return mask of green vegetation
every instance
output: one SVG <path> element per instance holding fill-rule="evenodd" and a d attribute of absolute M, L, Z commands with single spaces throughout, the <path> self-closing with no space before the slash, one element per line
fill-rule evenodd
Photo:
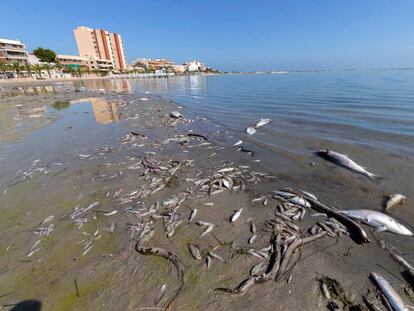
<path fill-rule="evenodd" d="M 33 54 L 42 62 L 49 63 L 54 63 L 56 60 L 56 54 L 53 50 L 49 49 L 46 49 L 39 47 L 37 49 L 33 50 Z"/>

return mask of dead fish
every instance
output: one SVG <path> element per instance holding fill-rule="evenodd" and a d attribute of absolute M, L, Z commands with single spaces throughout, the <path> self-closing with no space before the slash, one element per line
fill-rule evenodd
<path fill-rule="evenodd" d="M 177 111 L 173 111 L 170 113 L 170 117 L 175 118 L 180 118 L 181 116 L 181 114 Z"/>
<path fill-rule="evenodd" d="M 224 262 L 224 259 L 212 251 L 210 251 L 208 252 L 208 256 L 209 256 L 218 260 L 222 262 Z"/>
<path fill-rule="evenodd" d="M 197 209 L 193 209 L 191 212 L 190 216 L 189 217 L 188 222 L 191 222 L 195 217 L 197 213 Z"/>
<path fill-rule="evenodd" d="M 235 222 L 240 216 L 243 210 L 243 208 L 241 208 L 237 210 L 230 218 L 230 222 Z"/>
<path fill-rule="evenodd" d="M 392 194 L 394 195 L 390 195 L 388 201 L 387 201 L 385 206 L 385 210 L 388 210 L 395 206 L 403 204 L 406 199 L 406 198 L 404 195 L 400 194 Z"/>
<path fill-rule="evenodd" d="M 387 231 L 402 235 L 411 236 L 413 235 L 413 232 L 407 227 L 393 218 L 383 213 L 375 211 L 362 209 L 360 210 L 342 210 L 338 212 L 341 213 L 353 219 L 360 220 L 366 224 L 376 228 L 376 232 Z"/>
<path fill-rule="evenodd" d="M 157 298 L 155 298 L 153 302 L 154 304 L 155 305 L 156 305 L 161 301 L 165 294 L 166 288 L 166 283 L 164 283 L 161 287 L 159 291 L 159 295 L 158 293 Z"/>
<path fill-rule="evenodd" d="M 352 171 L 359 173 L 368 177 L 371 179 L 376 179 L 381 178 L 381 177 L 369 172 L 363 167 L 359 165 L 348 157 L 347 155 L 341 154 L 327 149 L 325 150 L 320 150 L 316 152 L 317 155 L 327 160 L 344 167 Z"/>
<path fill-rule="evenodd" d="M 406 311 L 410 310 L 403 300 L 402 299 L 392 287 L 386 279 L 380 275 L 376 273 L 372 272 L 371 275 L 373 279 L 374 279 L 381 291 L 386 297 L 388 301 L 391 305 L 394 310 L 397 311 Z"/>
<path fill-rule="evenodd" d="M 313 193 L 302 190 L 301 189 L 301 193 L 304 194 L 304 195 L 309 197 L 315 200 L 319 200 L 317 198 Z"/>
<path fill-rule="evenodd" d="M 324 297 L 328 300 L 332 299 L 331 298 L 330 292 L 329 292 L 327 284 L 325 282 L 321 281 L 321 286 L 320 284 L 321 290 L 321 291 Z"/>
<path fill-rule="evenodd" d="M 198 247 L 192 244 L 188 244 L 189 248 L 191 254 L 193 258 L 197 260 L 201 260 L 202 259 L 201 254 L 201 253 Z"/>
<path fill-rule="evenodd" d="M 118 213 L 118 210 L 114 210 L 112 211 L 103 213 L 104 216 L 110 216 L 114 215 Z"/>
<path fill-rule="evenodd" d="M 270 123 L 273 120 L 266 118 L 268 119 L 262 119 L 254 126 L 257 128 L 264 126 Z"/>
<path fill-rule="evenodd" d="M 261 272 L 265 267 L 265 262 L 263 261 L 255 265 L 251 268 L 250 273 L 251 276 L 258 275 L 260 271 Z"/>
<path fill-rule="evenodd" d="M 250 224 L 250 229 L 251 233 L 255 234 L 256 232 L 256 227 L 253 222 L 252 220 Z"/>
<path fill-rule="evenodd" d="M 238 140 L 237 142 L 232 145 L 234 146 L 238 146 L 242 144 L 244 142 L 242 140 Z"/>
<path fill-rule="evenodd" d="M 217 171 L 217 173 L 226 173 L 234 171 L 234 168 L 232 167 L 226 167 L 228 168 L 224 168 Z"/>
<path fill-rule="evenodd" d="M 52 216 L 49 216 L 42 221 L 41 225 L 43 225 L 48 222 L 53 220 L 54 219 L 54 215 L 50 215 Z"/>
<path fill-rule="evenodd" d="M 148 101 L 148 98 L 143 98 L 145 97 L 139 99 L 142 101 Z"/>
<path fill-rule="evenodd" d="M 204 236 L 213 230 L 214 226 L 215 225 L 209 225 L 211 226 L 207 226 L 207 228 L 201 233 L 200 237 L 203 237 Z"/>
<path fill-rule="evenodd" d="M 252 127 L 248 127 L 247 129 L 246 127 L 246 133 L 249 133 L 247 134 L 251 135 L 255 133 L 256 133 L 256 129 Z"/>
<path fill-rule="evenodd" d="M 248 244 L 253 244 L 257 237 L 257 235 L 255 234 L 251 236 L 248 241 Z"/>
<path fill-rule="evenodd" d="M 208 270 L 211 264 L 211 260 L 210 256 L 207 255 L 205 258 L 206 266 Z"/>

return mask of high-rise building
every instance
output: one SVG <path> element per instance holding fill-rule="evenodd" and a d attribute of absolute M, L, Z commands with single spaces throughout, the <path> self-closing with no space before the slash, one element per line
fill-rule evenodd
<path fill-rule="evenodd" d="M 74 29 L 74 33 L 79 53 L 80 56 L 98 58 L 104 60 L 112 61 L 115 68 L 119 70 L 126 69 L 126 62 L 124 52 L 122 37 L 116 33 L 112 33 L 102 29 L 93 29 L 83 26 L 81 26 Z"/>

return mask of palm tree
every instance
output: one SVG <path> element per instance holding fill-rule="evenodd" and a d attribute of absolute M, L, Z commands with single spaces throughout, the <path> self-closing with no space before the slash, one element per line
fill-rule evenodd
<path fill-rule="evenodd" d="M 59 71 L 57 72 L 61 73 L 64 66 L 63 64 L 62 64 L 58 61 L 55 62 L 55 68 Z"/>
<path fill-rule="evenodd" d="M 33 67 L 33 68 L 35 72 L 37 77 L 40 78 L 42 75 L 43 66 L 40 64 L 35 64 Z"/>
<path fill-rule="evenodd" d="M 0 69 L 2 73 L 4 78 L 6 78 L 6 72 L 9 68 L 9 64 L 8 64 L 4 62 L 0 62 Z"/>
<path fill-rule="evenodd" d="M 44 65 L 42 66 L 44 70 L 47 70 L 49 77 L 50 78 L 51 78 L 51 74 L 50 69 L 51 71 L 51 65 L 48 63 L 44 63 L 46 64 L 42 64 Z"/>
<path fill-rule="evenodd" d="M 32 75 L 32 66 L 28 63 L 27 62 L 24 66 L 25 71 L 26 70 L 28 77 L 31 77 Z"/>
<path fill-rule="evenodd" d="M 20 74 L 21 64 L 18 62 L 13 62 L 12 64 L 12 68 L 15 73 L 16 71 L 16 73 L 19 78 Z"/>

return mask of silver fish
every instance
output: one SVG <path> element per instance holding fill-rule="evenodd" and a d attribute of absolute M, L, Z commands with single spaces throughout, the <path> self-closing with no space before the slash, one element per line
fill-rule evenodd
<path fill-rule="evenodd" d="M 197 209 L 193 209 L 191 212 L 190 216 L 189 217 L 188 222 L 191 222 L 195 217 L 197 213 Z"/>
<path fill-rule="evenodd" d="M 381 291 L 386 297 L 388 301 L 391 305 L 394 310 L 397 311 L 408 311 L 409 309 L 402 299 L 401 298 L 385 278 L 376 273 L 372 272 L 371 275 L 376 282 Z"/>
<path fill-rule="evenodd" d="M 250 229 L 251 233 L 255 234 L 257 230 L 256 231 L 256 227 L 253 222 L 252 220 L 250 224 Z"/>
<path fill-rule="evenodd" d="M 248 135 L 254 135 L 252 134 L 256 133 L 256 129 L 252 127 L 248 127 L 247 129 L 246 127 L 246 133 L 250 134 Z"/>
<path fill-rule="evenodd" d="M 366 224 L 376 228 L 376 232 L 387 231 L 402 235 L 411 236 L 413 235 L 413 232 L 407 227 L 393 218 L 383 213 L 375 211 L 362 209 L 360 210 L 343 210 L 339 212 L 351 218 L 359 220 Z"/>
<path fill-rule="evenodd" d="M 251 236 L 248 241 L 248 244 L 253 244 L 257 237 L 257 235 L 255 234 Z"/>
<path fill-rule="evenodd" d="M 257 128 L 264 126 L 270 123 L 273 120 L 266 118 L 268 119 L 262 119 L 254 126 Z"/>
<path fill-rule="evenodd" d="M 222 262 L 224 262 L 224 259 L 212 251 L 210 251 L 208 252 L 208 256 L 209 256 L 218 260 Z"/>
<path fill-rule="evenodd" d="M 241 208 L 237 210 L 230 218 L 230 222 L 235 222 L 240 216 L 243 210 L 243 208 Z"/>
<path fill-rule="evenodd" d="M 344 167 L 348 169 L 366 176 L 370 178 L 371 179 L 380 178 L 380 177 L 374 174 L 367 171 L 366 169 L 355 162 L 346 155 L 342 154 L 326 149 L 327 150 L 320 150 L 316 152 L 317 155 L 327 160 Z"/>
<path fill-rule="evenodd" d="M 200 250 L 195 245 L 191 244 L 189 244 L 189 249 L 191 254 L 193 258 L 197 260 L 201 260 L 202 259 Z"/>
<path fill-rule="evenodd" d="M 214 226 L 215 225 L 209 225 L 211 226 L 207 226 L 207 228 L 201 233 L 200 237 L 203 237 L 204 236 L 213 230 Z"/>
<path fill-rule="evenodd" d="M 397 205 L 403 204 L 406 199 L 406 198 L 404 195 L 400 194 L 392 194 L 394 195 L 390 195 L 388 201 L 387 201 L 385 206 L 385 210 L 388 210 Z"/>
<path fill-rule="evenodd" d="M 233 146 L 238 146 L 242 144 L 244 142 L 242 140 L 238 140 L 236 143 L 235 142 Z"/>
<path fill-rule="evenodd" d="M 205 258 L 206 266 L 208 270 L 211 264 L 211 260 L 210 256 L 207 255 Z"/>

